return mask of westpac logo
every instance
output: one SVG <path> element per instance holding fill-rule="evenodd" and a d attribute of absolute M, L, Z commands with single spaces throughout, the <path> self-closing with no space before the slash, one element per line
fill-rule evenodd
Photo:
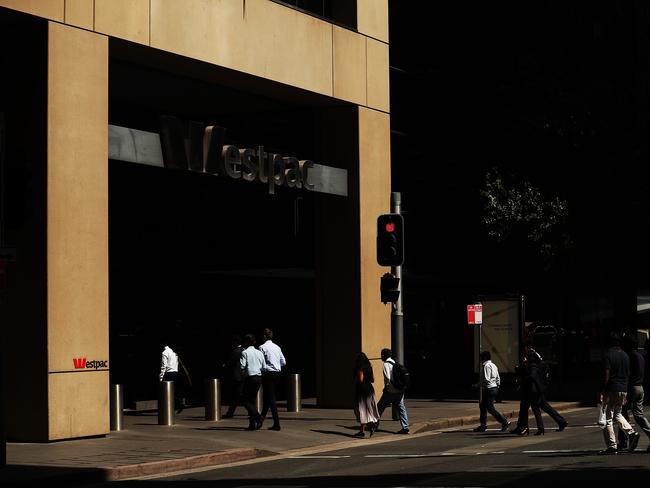
<path fill-rule="evenodd" d="M 89 361 L 85 358 L 73 358 L 74 369 L 92 369 L 96 370 L 106 368 L 108 368 L 108 360 L 93 360 Z"/>

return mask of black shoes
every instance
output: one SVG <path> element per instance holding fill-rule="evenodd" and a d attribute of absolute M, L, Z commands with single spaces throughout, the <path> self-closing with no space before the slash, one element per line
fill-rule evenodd
<path fill-rule="evenodd" d="M 485 432 L 487 430 L 486 426 L 482 425 L 479 426 L 473 429 L 473 432 Z"/>
<path fill-rule="evenodd" d="M 511 422 L 507 421 L 506 422 L 502 424 L 502 426 L 500 430 L 500 432 L 504 432 L 508 431 L 509 425 L 510 427 L 510 423 Z"/>
<path fill-rule="evenodd" d="M 640 432 L 633 432 L 628 436 L 628 440 L 629 446 L 628 448 L 629 452 L 633 452 L 636 448 L 638 444 L 640 436 Z"/>
<path fill-rule="evenodd" d="M 530 432 L 528 427 L 521 428 L 517 427 L 516 428 L 510 431 L 510 433 L 518 435 L 529 435 Z"/>
<path fill-rule="evenodd" d="M 606 449 L 597 453 L 600 455 L 616 455 L 618 451 L 617 450 L 617 449 L 613 447 L 609 447 Z"/>
<path fill-rule="evenodd" d="M 544 429 L 538 429 L 534 435 L 537 436 L 544 435 L 545 433 Z"/>
<path fill-rule="evenodd" d="M 401 429 L 401 430 L 396 433 L 398 434 L 405 435 L 410 434 L 410 430 L 408 429 Z"/>
<path fill-rule="evenodd" d="M 365 438 L 365 433 L 360 431 L 356 433 L 353 437 L 358 438 Z"/>
<path fill-rule="evenodd" d="M 567 427 L 568 423 L 569 422 L 565 421 L 561 423 L 560 423 L 558 427 L 557 432 L 562 432 Z"/>
<path fill-rule="evenodd" d="M 281 427 L 278 425 L 272 425 L 272 426 L 268 428 L 268 430 L 279 431 L 281 430 Z"/>

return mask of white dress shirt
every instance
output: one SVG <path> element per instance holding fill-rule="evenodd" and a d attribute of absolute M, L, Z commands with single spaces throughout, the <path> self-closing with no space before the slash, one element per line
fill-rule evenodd
<path fill-rule="evenodd" d="M 242 353 L 240 361 L 240 366 L 245 377 L 252 376 L 260 376 L 265 362 L 263 353 L 252 346 L 248 346 Z"/>
<path fill-rule="evenodd" d="M 166 346 L 162 354 L 161 369 L 159 377 L 160 381 L 162 381 L 165 373 L 168 372 L 178 372 L 178 357 L 176 353 L 168 346 Z"/>
<path fill-rule="evenodd" d="M 500 378 L 497 366 L 490 360 L 488 360 L 483 363 L 482 368 L 482 377 L 481 386 L 484 388 L 495 388 L 500 386 Z"/>
<path fill-rule="evenodd" d="M 389 393 L 403 393 L 403 391 L 398 389 L 394 386 L 392 382 L 393 376 L 393 369 L 395 362 L 392 358 L 388 358 L 384 363 L 383 368 L 384 386 L 384 390 Z"/>
<path fill-rule="evenodd" d="M 275 344 L 270 340 L 268 340 L 259 347 L 265 357 L 265 363 L 262 370 L 268 372 L 280 372 L 282 367 L 286 366 L 286 361 L 284 356 L 280 347 Z"/>

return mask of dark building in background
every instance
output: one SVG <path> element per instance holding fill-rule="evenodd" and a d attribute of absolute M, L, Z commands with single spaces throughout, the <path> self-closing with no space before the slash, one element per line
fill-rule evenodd
<path fill-rule="evenodd" d="M 522 337 L 540 326 L 534 340 L 551 355 L 561 381 L 557 389 L 564 396 L 584 394 L 572 385 L 596 383 L 603 344 L 600 338 L 609 330 L 631 331 L 644 337 L 648 324 L 637 303 L 650 282 L 646 251 L 650 225 L 650 195 L 647 190 L 650 152 L 648 135 L 650 126 L 650 7 L 643 2 L 563 1 L 503 2 L 468 6 L 460 2 L 390 2 L 390 27 L 392 188 L 402 192 L 407 229 L 407 253 L 405 265 L 405 340 L 410 364 L 434 361 L 456 365 L 459 374 L 440 387 L 420 377 L 419 389 L 458 389 L 470 384 L 474 351 L 465 316 L 465 305 L 483 297 L 527 297 Z"/>

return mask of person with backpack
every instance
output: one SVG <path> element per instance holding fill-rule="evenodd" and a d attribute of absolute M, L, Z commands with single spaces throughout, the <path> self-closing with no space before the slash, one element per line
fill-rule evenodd
<path fill-rule="evenodd" d="M 382 414 L 388 405 L 394 405 L 398 412 L 401 429 L 397 434 L 410 434 L 408 415 L 404 402 L 404 397 L 405 389 L 410 385 L 410 376 L 407 369 L 392 358 L 392 350 L 385 348 L 381 352 L 381 358 L 384 363 L 383 373 L 384 377 L 384 390 L 377 406 L 380 419 Z M 377 429 L 379 424 L 378 420 Z"/>

